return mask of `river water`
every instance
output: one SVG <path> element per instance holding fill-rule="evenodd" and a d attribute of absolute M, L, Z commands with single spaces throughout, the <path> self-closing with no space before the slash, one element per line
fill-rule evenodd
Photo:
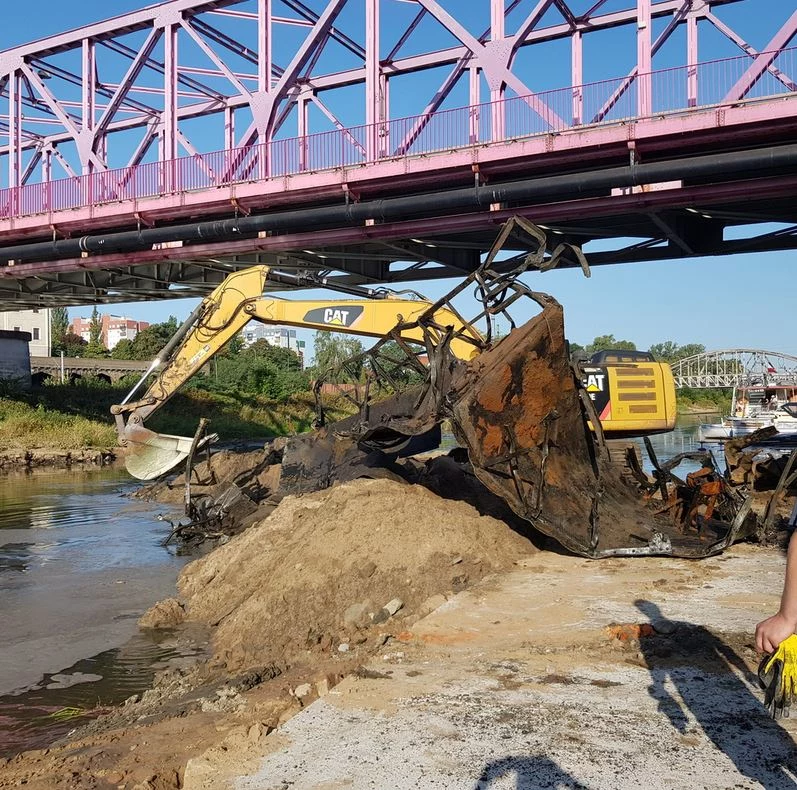
<path fill-rule="evenodd" d="M 0 755 L 44 745 L 73 727 L 85 710 L 120 702 L 149 686 L 157 666 L 181 654 L 168 634 L 155 637 L 137 633 L 136 619 L 157 600 L 174 595 L 176 575 L 187 559 L 160 545 L 170 530 L 156 517 L 164 508 L 125 497 L 135 486 L 124 470 L 99 469 L 90 471 L 37 472 L 0 477 Z"/>
<path fill-rule="evenodd" d="M 702 449 L 712 452 L 719 468 L 724 470 L 724 461 L 722 457 L 722 444 L 717 442 L 701 444 L 698 437 L 698 427 L 702 423 L 719 421 L 719 414 L 680 415 L 674 430 L 670 432 L 650 437 L 651 444 L 660 463 L 683 453 L 692 452 Z M 652 467 L 642 439 L 635 439 L 634 442 L 638 445 L 641 459 L 646 470 L 650 471 Z M 686 460 L 678 468 L 677 473 L 680 477 L 699 468 L 700 464 Z"/>
<path fill-rule="evenodd" d="M 149 687 L 156 669 L 203 649 L 179 646 L 169 634 L 139 634 L 135 621 L 153 602 L 174 595 L 177 573 L 188 559 L 160 545 L 168 533 L 168 525 L 157 518 L 163 507 L 127 498 L 136 485 L 122 469 L 0 475 L 0 756 L 47 745 L 101 710 Z M 697 425 L 706 417 L 684 418 L 673 432 L 650 438 L 660 461 L 698 448 Z M 639 455 L 650 469 L 642 440 Z M 683 473 L 696 467 L 685 464 Z"/>

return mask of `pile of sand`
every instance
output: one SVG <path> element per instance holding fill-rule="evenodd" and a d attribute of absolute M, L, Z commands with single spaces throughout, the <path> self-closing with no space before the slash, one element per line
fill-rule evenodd
<path fill-rule="evenodd" d="M 286 497 L 270 516 L 184 569 L 178 587 L 187 607 L 188 619 L 216 626 L 214 645 L 216 658 L 230 669 L 288 660 L 308 650 L 336 651 L 341 644 L 374 643 L 386 631 L 396 631 L 408 625 L 432 596 L 459 591 L 493 571 L 510 567 L 518 558 L 536 550 L 526 539 L 512 532 L 505 522 L 481 515 L 467 503 L 443 499 L 423 487 L 384 480 L 358 480 L 308 495 Z M 400 599 L 404 606 L 386 622 L 374 624 L 371 618 L 393 599 Z"/>

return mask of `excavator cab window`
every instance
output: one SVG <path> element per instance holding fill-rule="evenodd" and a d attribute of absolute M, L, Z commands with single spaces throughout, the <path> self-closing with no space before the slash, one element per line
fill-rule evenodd
<path fill-rule="evenodd" d="M 592 364 L 621 363 L 654 362 L 656 360 L 650 352 L 625 350 L 604 350 L 594 353 L 589 361 Z"/>

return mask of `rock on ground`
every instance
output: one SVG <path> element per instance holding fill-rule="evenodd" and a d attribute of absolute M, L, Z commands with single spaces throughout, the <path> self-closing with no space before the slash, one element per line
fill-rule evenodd
<path fill-rule="evenodd" d="M 176 598 L 170 598 L 159 602 L 152 607 L 139 618 L 138 623 L 139 627 L 151 629 L 172 628 L 182 623 L 185 619 L 185 608 Z"/>

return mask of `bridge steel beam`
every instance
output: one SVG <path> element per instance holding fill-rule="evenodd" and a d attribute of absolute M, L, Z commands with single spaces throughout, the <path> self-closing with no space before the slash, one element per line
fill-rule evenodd
<path fill-rule="evenodd" d="M 721 183 L 751 176 L 775 176 L 797 170 L 797 144 L 742 151 L 675 158 L 654 162 L 506 182 L 493 185 L 442 190 L 351 204 L 337 204 L 217 220 L 84 236 L 80 238 L 0 246 L 0 262 L 14 267 L 12 275 L 20 271 L 19 264 L 29 261 L 47 261 L 84 256 L 142 252 L 168 245 L 179 246 L 212 243 L 237 244 L 239 239 L 254 238 L 323 227 L 364 226 L 367 233 L 376 233 L 375 223 L 391 223 L 426 216 L 429 230 L 433 231 L 436 224 L 445 224 L 449 214 L 513 203 L 522 204 L 530 201 L 549 202 L 557 198 L 598 196 L 619 189 L 633 189 L 639 185 L 678 180 L 705 181 L 709 190 L 721 187 Z"/>
<path fill-rule="evenodd" d="M 58 150 L 73 173 L 133 165 L 158 137 L 158 159 L 165 162 L 195 146 L 205 152 L 253 143 L 270 144 L 281 136 L 300 135 L 300 118 L 289 110 L 299 105 L 301 96 L 331 96 L 347 87 L 359 86 L 359 100 L 348 109 L 346 126 L 387 122 L 414 112 L 394 113 L 389 105 L 390 84 L 409 74 L 454 67 L 437 89 L 431 81 L 427 99 L 417 87 L 419 119 L 393 147 L 398 153 L 428 125 L 431 115 L 449 100 L 466 71 L 486 82 L 493 99 L 516 94 L 553 130 L 563 122 L 535 85 L 540 76 L 521 64 L 520 52 L 528 47 L 561 39 L 570 40 L 572 87 L 591 80 L 581 54 L 583 39 L 622 25 L 637 30 L 637 59 L 616 99 L 639 82 L 638 99 L 640 114 L 648 114 L 652 106 L 649 72 L 655 66 L 654 56 L 675 30 L 689 18 L 691 62 L 697 50 L 698 22 L 715 18 L 723 6 L 748 0 L 628 0 L 628 8 L 600 13 L 601 4 L 578 16 L 561 0 L 490 0 L 491 26 L 481 35 L 471 33 L 467 13 L 448 12 L 435 0 L 418 0 L 419 13 L 405 21 L 392 0 L 367 0 L 361 22 L 336 23 L 357 0 L 313 0 L 317 10 L 290 0 L 170 0 L 150 7 L 0 52 L 0 142 L 9 186 L 69 176 L 67 170 L 51 172 L 39 161 L 42 154 Z M 456 38 L 457 44 L 438 50 L 404 55 L 425 25 L 427 35 Z M 308 31 L 294 52 L 279 46 L 283 29 Z M 772 68 L 776 54 L 758 55 L 750 68 L 759 73 Z M 196 118 L 225 117 L 226 136 L 213 122 L 197 132 Z M 671 20 L 654 42 L 651 38 L 653 20 Z M 136 134 L 136 141 L 114 144 L 115 133 Z M 744 39 L 729 24 L 719 19 L 722 33 Z M 785 46 L 788 30 L 784 29 L 772 45 Z M 238 135 L 228 134 L 234 122 Z M 392 47 L 379 43 L 396 40 Z"/>

